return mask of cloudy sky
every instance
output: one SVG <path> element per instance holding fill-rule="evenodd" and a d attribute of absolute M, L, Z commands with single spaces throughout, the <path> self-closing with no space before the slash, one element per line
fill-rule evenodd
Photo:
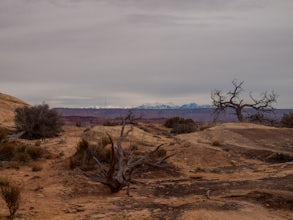
<path fill-rule="evenodd" d="M 105 106 L 130 106 L 158 102 L 179 104 L 193 102 L 204 104 L 210 104 L 210 94 L 213 89 L 229 90 L 233 78 L 245 82 L 245 89 L 256 94 L 266 90 L 274 90 L 279 96 L 277 108 L 293 108 L 293 0 L 287 0 L 0 0 L 0 92 L 10 94 L 22 99 L 31 104 L 38 104 L 45 100 L 52 107 L 62 107 Z"/>

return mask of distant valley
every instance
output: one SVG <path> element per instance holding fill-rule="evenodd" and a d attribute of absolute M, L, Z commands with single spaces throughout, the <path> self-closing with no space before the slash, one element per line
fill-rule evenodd
<path fill-rule="evenodd" d="M 55 108 L 66 120 L 66 121 L 74 123 L 76 121 L 87 121 L 91 124 L 102 124 L 107 121 L 112 120 L 118 119 L 122 116 L 124 116 L 131 112 L 136 116 L 141 118 L 141 121 L 148 123 L 162 123 L 168 118 L 177 116 L 185 118 L 190 118 L 197 122 L 206 122 L 213 121 L 214 117 L 213 112 L 213 108 L 178 108 L 158 109 L 136 108 L 130 108 L 126 109 L 122 108 L 108 108 L 110 109 L 103 108 L 99 109 L 91 108 Z M 227 111 L 225 115 L 221 115 L 218 120 L 225 122 L 232 121 L 236 121 L 236 118 L 232 111 Z M 276 119 L 280 119 L 284 113 L 292 112 L 293 110 L 287 109 L 279 109 L 275 111 L 275 114 L 270 114 L 269 117 Z"/>

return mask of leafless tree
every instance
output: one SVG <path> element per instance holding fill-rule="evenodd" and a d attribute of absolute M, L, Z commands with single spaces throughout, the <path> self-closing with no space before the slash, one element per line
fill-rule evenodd
<path fill-rule="evenodd" d="M 109 187 L 112 193 L 119 192 L 123 187 L 127 186 L 127 193 L 129 196 L 129 187 L 131 183 L 138 183 L 138 181 L 133 180 L 131 177 L 134 169 L 144 164 L 149 165 L 155 167 L 164 167 L 164 162 L 174 154 L 169 155 L 159 159 L 156 157 L 154 157 L 154 153 L 158 151 L 163 144 L 159 145 L 153 150 L 137 155 L 134 148 L 129 150 L 131 151 L 126 154 L 122 146 L 123 140 L 133 131 L 134 117 L 130 112 L 126 117 L 122 119 L 122 126 L 121 130 L 120 135 L 117 140 L 116 147 L 113 140 L 110 134 L 107 134 L 110 140 L 111 144 L 111 151 L 112 155 L 110 164 L 107 167 L 102 163 L 94 156 L 93 157 L 98 167 L 98 170 L 96 174 L 93 174 L 88 172 L 82 171 L 85 175 L 93 180 L 101 183 Z"/>
<path fill-rule="evenodd" d="M 261 93 L 259 98 L 253 98 L 251 91 L 249 94 L 250 101 L 246 101 L 245 99 L 241 97 L 241 93 L 243 92 L 243 88 L 242 88 L 244 81 L 239 83 L 237 80 L 233 80 L 232 82 L 234 89 L 230 91 L 225 94 L 220 90 L 216 90 L 212 91 L 211 96 L 212 102 L 215 109 L 214 112 L 217 118 L 219 114 L 225 112 L 225 110 L 230 108 L 234 110 L 238 120 L 243 122 L 244 118 L 243 111 L 246 109 L 254 109 L 257 113 L 270 112 L 274 111 L 274 107 L 271 105 L 277 101 L 277 96 L 273 91 L 269 93 L 267 92 Z"/>

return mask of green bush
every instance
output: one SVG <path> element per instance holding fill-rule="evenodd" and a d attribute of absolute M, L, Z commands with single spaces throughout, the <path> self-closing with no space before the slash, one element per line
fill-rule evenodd
<path fill-rule="evenodd" d="M 17 108 L 15 111 L 15 124 L 18 131 L 24 132 L 24 137 L 30 139 L 46 138 L 53 137 L 59 134 L 61 131 L 63 123 L 61 118 L 59 114 L 54 110 L 49 108 L 48 104 L 44 104 L 31 107 L 26 107 L 28 106 Z"/>
<path fill-rule="evenodd" d="M 291 113 L 285 114 L 283 115 L 280 123 L 281 123 L 282 126 L 285 127 L 293 128 L 293 112 L 289 112 Z"/>

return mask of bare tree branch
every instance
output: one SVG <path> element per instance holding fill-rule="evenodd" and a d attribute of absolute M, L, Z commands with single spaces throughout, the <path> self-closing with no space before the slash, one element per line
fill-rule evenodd
<path fill-rule="evenodd" d="M 211 95 L 212 103 L 215 108 L 214 111 L 215 119 L 217 119 L 220 114 L 225 112 L 225 110 L 230 108 L 234 110 L 239 121 L 243 121 L 244 117 L 243 112 L 244 109 L 248 108 L 256 110 L 258 112 L 265 112 L 274 111 L 274 107 L 271 105 L 277 101 L 277 95 L 272 91 L 271 93 L 265 92 L 261 94 L 259 100 L 253 97 L 251 91 L 249 94 L 250 102 L 245 100 L 240 96 L 243 91 L 243 87 L 244 81 L 239 83 L 235 80 L 232 81 L 233 86 L 233 90 L 228 92 L 224 95 L 221 90 L 216 90 L 212 91 Z"/>
<path fill-rule="evenodd" d="M 114 142 L 110 134 L 106 133 L 109 139 L 111 144 L 111 161 L 107 172 L 105 168 L 101 162 L 97 158 L 93 156 L 94 160 L 98 166 L 97 174 L 90 174 L 84 171 L 81 172 L 85 175 L 93 180 L 101 183 L 108 186 L 112 192 L 116 192 L 120 191 L 123 187 L 127 186 L 129 191 L 129 184 L 137 181 L 132 180 L 131 176 L 134 169 L 144 164 L 147 164 L 154 167 L 163 167 L 162 165 L 166 160 L 175 155 L 176 154 L 172 154 L 167 156 L 159 160 L 154 156 L 157 151 L 164 145 L 162 144 L 158 145 L 155 149 L 139 155 L 134 155 L 134 149 L 130 149 L 129 154 L 125 153 L 122 144 L 123 140 L 133 131 L 133 125 L 135 118 L 131 113 L 122 119 L 122 127 L 115 147 Z M 125 127 L 130 123 L 130 129 Z"/>

